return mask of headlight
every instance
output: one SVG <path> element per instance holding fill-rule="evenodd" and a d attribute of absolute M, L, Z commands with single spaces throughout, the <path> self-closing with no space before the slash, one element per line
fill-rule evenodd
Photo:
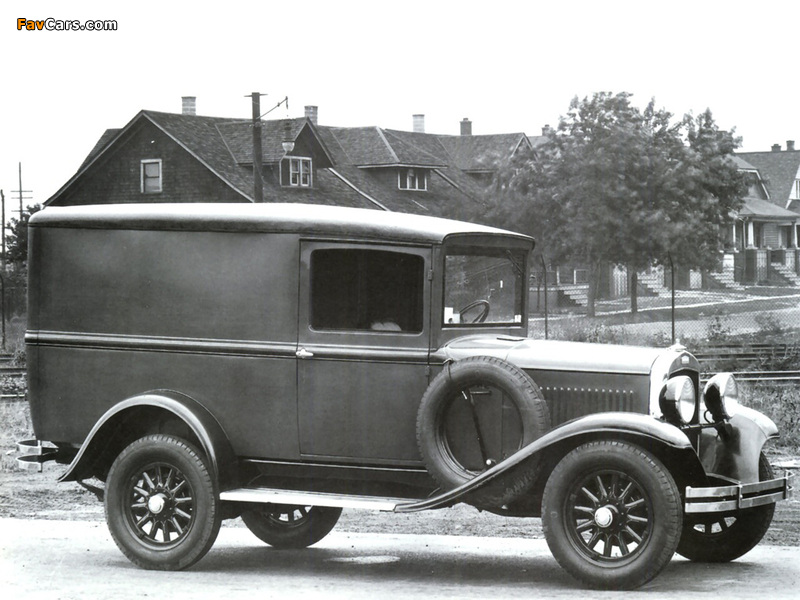
<path fill-rule="evenodd" d="M 686 376 L 677 376 L 668 380 L 661 394 L 660 401 L 660 407 L 663 415 L 669 422 L 677 425 L 681 425 L 690 423 L 695 415 L 696 407 L 696 394 L 694 385 L 690 377 Z"/>
<path fill-rule="evenodd" d="M 704 414 L 705 419 L 710 422 L 719 422 L 728 419 L 738 403 L 739 396 L 737 383 L 734 376 L 730 373 L 720 373 L 713 376 L 706 384 L 704 390 L 704 396 L 705 412 L 710 414 Z"/>

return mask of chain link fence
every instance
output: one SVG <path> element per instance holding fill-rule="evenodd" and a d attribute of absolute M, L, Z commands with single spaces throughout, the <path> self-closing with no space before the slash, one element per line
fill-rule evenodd
<path fill-rule="evenodd" d="M 588 316 L 588 282 L 585 270 L 563 266 L 556 270 L 536 269 L 534 264 L 530 285 L 530 324 L 532 337 L 553 339 L 658 346 L 680 343 L 694 350 L 716 345 L 800 344 L 800 285 L 786 280 L 765 281 L 754 284 L 737 281 L 723 272 L 707 274 L 660 267 L 637 275 L 637 311 L 633 311 L 630 291 L 631 279 L 623 269 L 613 268 L 602 279 L 593 317 Z"/>

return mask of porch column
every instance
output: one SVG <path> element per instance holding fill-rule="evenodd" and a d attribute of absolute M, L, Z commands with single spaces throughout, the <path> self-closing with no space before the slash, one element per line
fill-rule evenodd
<path fill-rule="evenodd" d="M 755 248 L 754 237 L 754 224 L 752 220 L 747 221 L 746 245 L 747 248 Z"/>
<path fill-rule="evenodd" d="M 791 248 L 795 250 L 798 246 L 797 228 L 798 224 L 797 222 L 793 222 L 791 229 Z"/>
<path fill-rule="evenodd" d="M 738 251 L 737 250 L 737 223 L 735 219 L 732 225 L 732 247 L 734 252 Z"/>

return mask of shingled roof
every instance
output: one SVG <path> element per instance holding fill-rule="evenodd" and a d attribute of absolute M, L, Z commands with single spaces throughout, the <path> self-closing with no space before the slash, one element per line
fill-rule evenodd
<path fill-rule="evenodd" d="M 783 208 L 792 208 L 792 188 L 800 170 L 800 151 L 790 151 L 780 151 L 737 153 L 738 157 L 757 169 L 769 192 L 770 201 Z"/>
<path fill-rule="evenodd" d="M 453 216 L 480 201 L 485 189 L 470 173 L 484 173 L 493 171 L 500 162 L 509 160 L 520 147 L 531 144 L 524 134 L 469 136 L 449 136 L 366 127 L 347 128 L 319 126 L 306 117 L 300 118 L 262 121 L 263 165 L 276 165 L 287 155 L 281 144 L 287 137 L 303 143 L 304 151 L 313 154 L 315 167 L 313 188 L 300 191 L 265 181 L 264 197 L 267 201 L 306 202 L 375 208 L 403 212 Z M 102 169 L 102 159 L 143 123 L 152 124 L 224 182 L 239 193 L 243 201 L 253 201 L 253 126 L 250 120 L 167 113 L 142 110 L 123 128 L 106 130 L 77 172 L 46 204 L 52 203 L 81 178 L 82 174 L 96 165 Z M 397 168 L 422 168 L 428 173 L 427 189 L 423 191 L 398 189 L 396 172 Z"/>

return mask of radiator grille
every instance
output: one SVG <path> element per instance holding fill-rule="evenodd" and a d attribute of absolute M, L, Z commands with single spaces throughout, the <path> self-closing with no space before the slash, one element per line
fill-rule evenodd
<path fill-rule="evenodd" d="M 567 387 L 543 387 L 542 389 L 550 411 L 552 423 L 556 425 L 572 419 L 594 413 L 619 411 L 626 412 L 638 412 L 635 403 L 635 390 L 623 389 L 610 389 Z"/>

